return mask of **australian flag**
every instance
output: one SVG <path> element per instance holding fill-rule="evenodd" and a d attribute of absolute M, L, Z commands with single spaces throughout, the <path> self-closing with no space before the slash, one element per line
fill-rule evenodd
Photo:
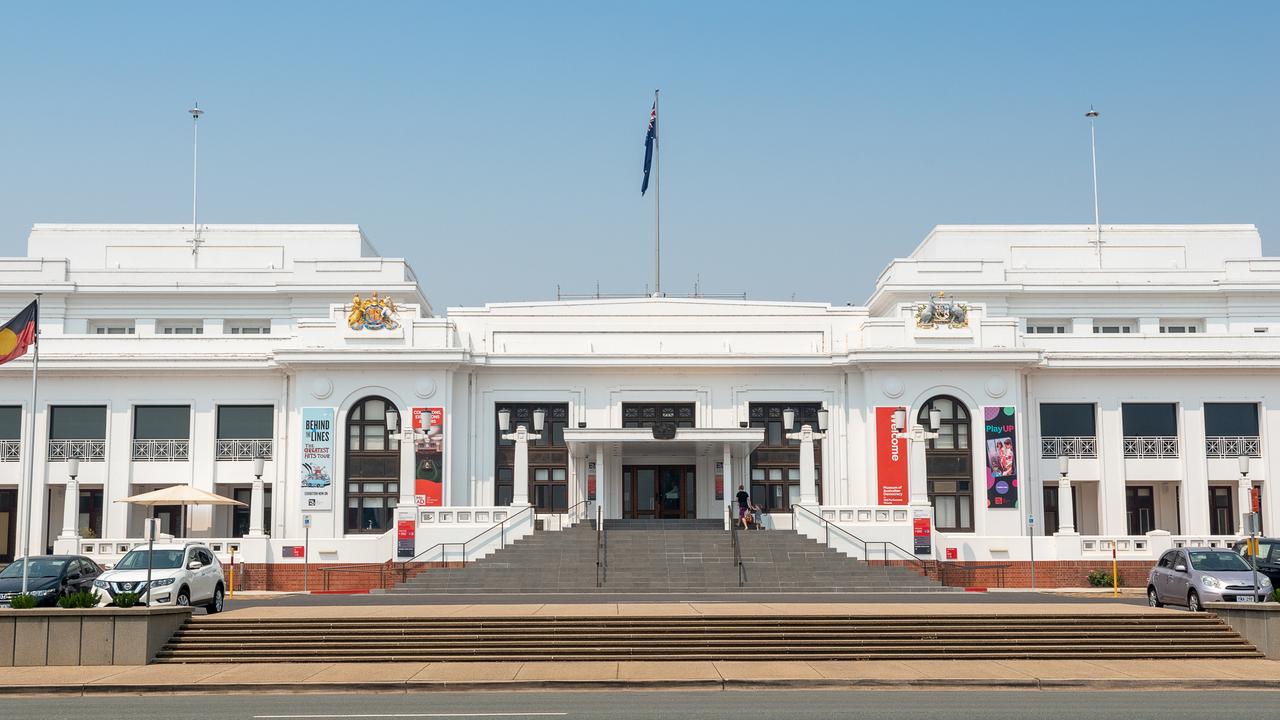
<path fill-rule="evenodd" d="M 641 192 L 643 197 L 648 188 L 654 148 L 657 138 L 657 118 L 656 99 L 651 110 L 651 114 L 645 141 L 645 154 Z"/>

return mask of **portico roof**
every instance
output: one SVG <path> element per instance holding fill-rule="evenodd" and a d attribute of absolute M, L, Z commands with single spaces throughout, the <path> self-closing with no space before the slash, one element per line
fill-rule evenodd
<path fill-rule="evenodd" d="M 673 439 L 656 439 L 651 428 L 568 428 L 563 431 L 565 441 L 571 452 L 589 451 L 600 445 L 625 454 L 638 456 L 699 455 L 721 453 L 724 446 L 729 445 L 734 456 L 746 456 L 764 441 L 764 428 L 678 428 Z"/>

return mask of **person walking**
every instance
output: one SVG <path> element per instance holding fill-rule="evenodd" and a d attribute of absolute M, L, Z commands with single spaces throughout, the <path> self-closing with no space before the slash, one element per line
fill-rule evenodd
<path fill-rule="evenodd" d="M 739 506 L 739 518 L 744 530 L 748 529 L 748 525 L 750 514 L 750 496 L 745 490 L 744 486 L 740 485 L 735 497 Z"/>

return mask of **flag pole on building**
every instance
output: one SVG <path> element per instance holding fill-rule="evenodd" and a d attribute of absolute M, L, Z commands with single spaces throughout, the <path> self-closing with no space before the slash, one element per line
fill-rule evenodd
<path fill-rule="evenodd" d="M 1096 141 L 1095 120 L 1101 114 L 1092 106 L 1085 116 L 1090 120 L 1091 140 L 1091 150 L 1095 223 L 1096 240 L 1092 241 L 1095 245 L 1099 268 L 1102 268 L 1101 246 L 1103 242 L 1100 221 L 1097 167 L 1096 154 Z"/>
<path fill-rule="evenodd" d="M 660 175 L 658 123 L 659 90 L 655 90 L 653 104 L 645 142 L 646 148 L 644 166 L 644 172 L 641 191 L 643 196 L 648 188 L 651 169 L 653 173 L 655 194 L 655 272 L 654 297 L 661 296 L 660 271 Z"/>
<path fill-rule="evenodd" d="M 33 356 L 31 391 L 31 401 L 28 413 L 30 420 L 26 433 L 26 464 L 21 496 L 24 503 L 24 510 L 19 519 L 23 555 L 22 594 L 27 594 L 29 587 L 30 556 L 32 525 L 32 499 L 35 489 L 34 476 L 38 381 L 38 345 L 39 305 L 40 293 L 36 293 L 33 301 L 0 328 L 0 365 L 25 355 L 31 347 Z"/>

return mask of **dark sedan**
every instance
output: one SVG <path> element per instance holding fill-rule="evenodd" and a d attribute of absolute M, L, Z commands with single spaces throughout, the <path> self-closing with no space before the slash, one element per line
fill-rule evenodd
<path fill-rule="evenodd" d="M 28 594 L 36 597 L 37 605 L 46 606 L 55 605 L 60 597 L 84 589 L 92 589 L 94 580 L 103 571 L 95 562 L 85 556 L 60 555 L 34 556 L 27 560 L 20 559 L 10 564 L 0 572 L 0 607 L 9 607 L 12 597 L 22 593 L 24 567 L 28 562 L 30 567 L 26 570 Z"/>
<path fill-rule="evenodd" d="M 1257 541 L 1259 545 L 1257 564 L 1258 571 L 1271 579 L 1274 587 L 1280 588 L 1280 539 L 1272 538 L 1259 538 Z M 1248 552 L 1247 540 L 1240 540 L 1235 543 L 1233 549 L 1242 555 L 1248 560 L 1252 559 Z"/>

